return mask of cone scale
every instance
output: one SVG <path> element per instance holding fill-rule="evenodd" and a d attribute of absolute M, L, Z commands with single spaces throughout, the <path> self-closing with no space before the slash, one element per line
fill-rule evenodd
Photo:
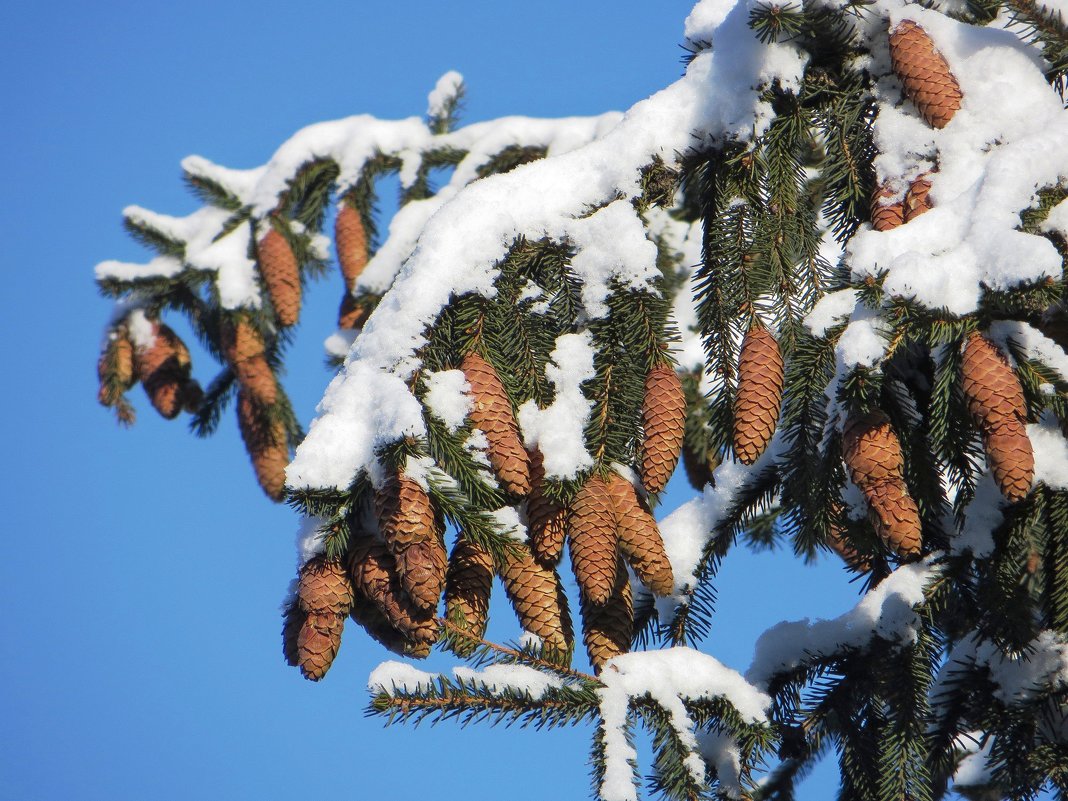
<path fill-rule="evenodd" d="M 484 432 L 489 443 L 488 458 L 496 474 L 507 491 L 513 495 L 526 496 L 531 490 L 529 457 L 520 437 L 510 400 L 497 372 L 492 365 L 476 353 L 470 352 L 463 358 L 461 368 L 471 388 L 472 408 L 470 417 L 475 426 Z"/>
<path fill-rule="evenodd" d="M 685 431 L 686 402 L 682 384 L 674 370 L 668 365 L 659 365 L 650 370 L 646 378 L 642 414 L 644 429 L 640 475 L 642 484 L 649 493 L 660 493 L 666 486 L 680 457 Z"/>
<path fill-rule="evenodd" d="M 742 342 L 739 362 L 738 387 L 734 405 L 733 447 L 739 460 L 748 465 L 753 464 L 765 450 L 774 433 L 781 405 L 784 377 L 782 356 L 774 336 L 764 328 L 754 327 L 749 330 Z"/>

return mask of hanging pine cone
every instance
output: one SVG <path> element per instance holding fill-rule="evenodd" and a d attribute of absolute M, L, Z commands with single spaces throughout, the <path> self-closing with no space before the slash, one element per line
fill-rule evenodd
<path fill-rule="evenodd" d="M 574 497 L 568 514 L 567 529 L 571 562 L 582 596 L 594 604 L 605 604 L 611 596 L 616 577 L 618 536 L 612 501 L 604 481 L 593 474 Z"/>
<path fill-rule="evenodd" d="M 599 673 L 604 664 L 613 657 L 629 651 L 633 635 L 633 611 L 631 587 L 626 568 L 620 558 L 611 594 L 603 605 L 595 605 L 584 599 L 581 604 L 584 643 L 595 673 Z"/>
<path fill-rule="evenodd" d="M 289 461 L 289 454 L 285 426 L 279 421 L 271 419 L 268 410 L 258 404 L 246 395 L 244 389 L 239 389 L 237 408 L 239 429 L 259 483 L 265 494 L 274 501 L 281 501 L 284 496 L 285 478 L 285 469 Z"/>
<path fill-rule="evenodd" d="M 188 350 L 177 335 L 166 325 L 153 321 L 154 339 L 148 347 L 137 347 L 134 351 L 134 373 L 140 380 L 154 408 L 166 419 L 173 419 L 181 412 L 183 388 L 189 379 L 190 358 Z"/>
<path fill-rule="evenodd" d="M 660 365 L 653 368 L 646 377 L 644 390 L 643 413 L 644 435 L 642 447 L 641 482 L 648 492 L 657 493 L 663 491 L 679 459 L 685 431 L 686 404 L 682 384 L 674 370 L 669 365 Z"/>
<path fill-rule="evenodd" d="M 903 474 L 903 457 L 899 441 L 885 414 L 875 410 L 867 415 L 850 417 L 845 426 L 842 443 L 843 457 L 853 481 L 863 493 L 871 509 L 876 531 L 886 546 L 902 557 L 919 555 L 921 546 L 921 523 L 917 505 L 908 493 Z"/>
<path fill-rule="evenodd" d="M 962 356 L 962 388 L 972 417 L 981 433 L 988 462 L 995 480 L 1004 495 L 1011 501 L 1019 501 L 1029 493 L 1034 474 L 1034 458 L 1032 446 L 1026 432 L 1027 407 L 1022 387 L 1008 360 L 995 344 L 978 333 L 973 333 L 966 342 Z"/>
<path fill-rule="evenodd" d="M 368 243 L 365 228 L 360 213 L 344 199 L 339 205 L 335 223 L 335 240 L 339 263 L 347 290 L 351 293 L 359 276 L 368 262 Z"/>
<path fill-rule="evenodd" d="M 739 460 L 750 466 L 764 452 L 774 433 L 781 405 L 784 377 L 782 357 L 775 337 L 764 328 L 754 327 L 749 330 L 742 342 L 739 364 L 738 387 L 734 405 L 733 447 Z"/>
<path fill-rule="evenodd" d="M 445 589 L 446 620 L 453 626 L 470 635 L 476 641 L 484 636 L 488 620 L 488 614 L 494 571 L 493 559 L 487 550 L 462 534 L 457 540 L 449 560 Z M 475 648 L 475 642 L 460 642 L 457 651 L 462 657 L 468 654 Z"/>
<path fill-rule="evenodd" d="M 277 315 L 280 327 L 293 326 L 298 321 L 301 304 L 301 287 L 299 265 L 296 257 L 288 241 L 273 225 L 269 224 L 268 232 L 260 239 L 257 248 L 259 268 L 272 305 Z"/>
<path fill-rule="evenodd" d="M 351 619 L 364 629 L 372 638 L 389 650 L 400 655 L 423 658 L 429 654 L 430 645 L 425 643 L 416 645 L 408 641 L 389 621 L 374 603 L 360 593 L 356 593 L 350 615 Z"/>
<path fill-rule="evenodd" d="M 107 344 L 98 361 L 98 372 L 99 384 L 98 401 L 105 406 L 115 406 L 123 394 L 135 384 L 134 363 L 134 348 L 124 326 L 110 332 Z"/>
<path fill-rule="evenodd" d="M 471 388 L 473 406 L 470 416 L 475 426 L 484 432 L 489 443 L 488 455 L 491 465 L 507 491 L 515 495 L 526 496 L 530 491 L 530 477 L 528 456 L 523 444 L 508 395 L 495 368 L 475 352 L 470 352 L 464 357 L 461 368 Z"/>
<path fill-rule="evenodd" d="M 944 128 L 961 107 L 962 95 L 959 85 L 944 57 L 937 50 L 929 35 L 913 20 L 902 20 L 890 34 L 890 52 L 892 69 L 901 81 L 906 94 L 916 105 L 922 117 L 935 128 Z"/>
<path fill-rule="evenodd" d="M 556 564 L 561 557 L 566 534 L 567 509 L 550 500 L 544 493 L 545 478 L 543 456 L 538 449 L 529 452 L 531 491 L 527 499 L 527 508 L 528 530 L 532 548 L 537 559 L 546 564 Z"/>
<path fill-rule="evenodd" d="M 714 484 L 713 473 L 720 463 L 720 459 L 714 450 L 704 447 L 699 449 L 688 444 L 684 444 L 682 451 L 682 459 L 688 481 L 693 489 L 702 491 L 707 484 Z"/>
<path fill-rule="evenodd" d="M 277 401 L 277 380 L 266 358 L 264 342 L 257 329 L 242 315 L 235 319 L 224 321 L 221 327 L 221 346 L 224 357 L 231 368 L 238 382 L 248 395 L 263 405 L 270 406 Z"/>
<path fill-rule="evenodd" d="M 634 486 L 618 473 L 612 473 L 606 482 L 615 515 L 620 551 L 626 557 L 638 578 L 650 591 L 659 596 L 671 595 L 674 588 L 673 572 L 656 521 L 645 504 L 637 495 Z"/>
<path fill-rule="evenodd" d="M 498 565 L 498 573 L 522 628 L 542 639 L 545 657 L 552 661 L 565 665 L 569 664 L 573 641 L 573 634 L 567 602 L 560 579 L 554 569 L 535 560 L 529 548 L 524 545 L 516 554 L 504 558 Z"/>
<path fill-rule="evenodd" d="M 340 562 L 328 560 L 322 556 L 317 556 L 308 561 L 301 569 L 297 595 L 300 608 L 305 617 L 297 638 L 298 663 L 304 677 L 314 681 L 320 680 L 329 669 L 339 648 L 345 619 L 352 605 L 353 590 L 346 572 Z"/>
<path fill-rule="evenodd" d="M 369 316 L 371 307 L 369 305 L 358 302 L 354 296 L 347 292 L 342 297 L 338 315 L 337 327 L 343 330 L 354 330 L 361 327 Z"/>
<path fill-rule="evenodd" d="M 409 655 L 422 658 L 429 654 L 430 648 L 438 638 L 438 628 L 434 618 L 434 610 L 420 608 L 414 604 L 402 588 L 395 561 L 385 543 L 371 536 L 363 535 L 355 538 L 349 553 L 349 571 L 355 589 L 374 603 L 390 624 L 402 634 L 407 642 L 405 652 Z"/>
<path fill-rule="evenodd" d="M 909 222 L 932 208 L 928 195 L 933 185 L 929 173 L 919 177 L 912 182 L 906 194 L 903 206 L 904 216 L 904 221 Z"/>
<path fill-rule="evenodd" d="M 902 225 L 905 221 L 904 202 L 888 202 L 895 194 L 888 184 L 878 187 L 872 199 L 871 215 L 873 228 L 878 231 L 887 231 Z"/>
<path fill-rule="evenodd" d="M 447 560 L 442 529 L 437 520 L 430 498 L 416 480 L 402 473 L 396 473 L 376 492 L 375 503 L 380 529 L 386 544 L 394 558 L 402 586 L 415 605 L 423 609 L 435 610 L 444 588 Z"/>

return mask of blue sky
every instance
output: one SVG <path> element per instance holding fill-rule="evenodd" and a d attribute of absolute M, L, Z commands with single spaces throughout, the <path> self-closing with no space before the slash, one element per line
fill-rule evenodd
<path fill-rule="evenodd" d="M 269 799 L 296 796 L 431 798 L 508 795 L 513 800 L 586 795 L 588 730 L 540 732 L 443 725 L 387 728 L 364 716 L 366 674 L 389 655 L 352 627 L 327 681 L 313 686 L 281 661 L 277 607 L 293 571 L 295 516 L 266 502 L 254 482 L 232 421 L 208 442 L 193 439 L 182 422 L 162 422 L 135 391 L 139 423 L 123 432 L 95 402 L 95 360 L 109 305 L 94 292 L 92 266 L 105 258 L 139 260 L 146 254 L 121 231 L 120 209 L 132 203 L 179 215 L 196 207 L 179 182 L 179 160 L 194 152 L 234 168 L 259 165 L 291 133 L 309 123 L 362 112 L 390 118 L 420 115 L 436 78 L 450 68 L 464 73 L 469 90 L 466 121 L 511 114 L 559 116 L 623 109 L 679 76 L 681 30 L 690 2 L 388 3 L 211 3 L 113 3 L 21 4 L 4 12 L 0 44 L 4 123 L 0 128 L 3 318 L 9 343 L 0 355 L 7 389 L 0 394 L 8 441 L 2 472 L 7 495 L 7 556 L 1 563 L 0 799 Z M 717 586 L 722 600 L 707 650 L 731 666 L 746 668 L 756 632 L 784 617 L 838 614 L 856 595 L 833 559 L 813 570 L 782 556 L 729 556 Z M 329 332 L 341 285 L 334 279 L 312 290 L 286 383 L 306 423 L 330 376 L 322 366 L 321 340 Z M 507 639 L 517 633 L 507 610 L 499 609 L 492 634 Z M 827 794 L 825 773 L 808 784 L 803 798 Z M 198 377 L 211 378 L 208 360 L 200 353 Z"/>

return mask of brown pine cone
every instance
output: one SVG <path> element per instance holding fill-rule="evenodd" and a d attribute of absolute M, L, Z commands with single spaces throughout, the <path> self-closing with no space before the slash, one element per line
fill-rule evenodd
<path fill-rule="evenodd" d="M 901 81 L 906 94 L 916 105 L 922 117 L 935 128 L 944 128 L 961 107 L 962 95 L 959 85 L 944 57 L 937 50 L 929 35 L 913 20 L 902 20 L 890 34 L 890 52 L 892 69 Z"/>
<path fill-rule="evenodd" d="M 584 599 L 581 605 L 583 624 L 583 637 L 591 663 L 598 674 L 606 661 L 615 656 L 629 651 L 633 635 L 633 612 L 631 588 L 627 570 L 620 560 L 611 594 L 603 605 L 595 605 Z"/>
<path fill-rule="evenodd" d="M 188 350 L 177 335 L 166 325 L 153 320 L 154 340 L 149 347 L 134 349 L 134 373 L 140 380 L 154 408 L 166 419 L 174 419 L 182 409 L 182 391 L 189 378 L 189 367 L 190 363 Z"/>
<path fill-rule="evenodd" d="M 277 380 L 266 358 L 264 342 L 257 329 L 243 316 L 222 323 L 220 337 L 223 354 L 238 382 L 250 397 L 267 406 L 273 405 L 277 399 Z"/>
<path fill-rule="evenodd" d="M 301 569 L 297 595 L 299 606 L 305 617 L 297 639 L 298 663 L 302 673 L 307 678 L 317 682 L 326 674 L 339 648 L 345 619 L 352 605 L 353 590 L 347 574 L 340 562 L 327 560 L 324 556 L 317 556 L 308 561 Z"/>
<path fill-rule="evenodd" d="M 542 639 L 546 656 L 553 661 L 569 665 L 573 641 L 573 634 L 567 602 L 560 579 L 554 569 L 535 560 L 529 548 L 523 546 L 518 553 L 507 558 L 498 564 L 498 573 L 522 628 Z"/>
<path fill-rule="evenodd" d="M 654 594 L 660 596 L 670 595 L 674 588 L 673 572 L 656 521 L 643 501 L 638 497 L 632 484 L 620 475 L 613 472 L 606 482 L 615 515 L 620 550 L 630 563 L 639 580 Z"/>
<path fill-rule="evenodd" d="M 400 655 L 418 658 L 424 658 L 429 655 L 431 644 L 426 642 L 413 643 L 394 627 L 374 603 L 361 594 L 357 592 L 349 616 L 375 640 L 389 650 Z"/>
<path fill-rule="evenodd" d="M 1023 499 L 1029 494 L 1034 478 L 1035 461 L 1032 447 L 1024 421 L 1013 419 L 992 430 L 983 432 L 983 445 L 993 477 L 1003 495 L 1012 503 Z"/>
<path fill-rule="evenodd" d="M 967 340 L 962 356 L 962 388 L 967 401 L 969 410 L 977 426 L 984 430 L 992 430 L 1009 421 L 1024 421 L 1027 417 L 1027 407 L 1022 387 L 1007 358 L 995 344 L 977 332 L 973 332 Z"/>
<path fill-rule="evenodd" d="M 842 447 L 844 459 L 854 483 L 861 489 L 870 508 L 876 530 L 885 545 L 902 557 L 918 555 L 921 547 L 922 527 L 917 505 L 908 492 L 903 476 L 903 456 L 898 438 L 885 414 L 879 410 L 860 416 L 854 416 L 847 421 L 843 435 Z"/>
<path fill-rule="evenodd" d="M 702 491 L 707 484 L 714 484 L 713 473 L 720 463 L 718 455 L 712 449 L 705 449 L 701 452 L 685 443 L 682 450 L 682 458 L 687 478 L 690 484 L 695 490 Z"/>
<path fill-rule="evenodd" d="M 285 469 L 290 460 L 285 427 L 280 421 L 271 420 L 267 410 L 248 397 L 243 389 L 239 389 L 237 408 L 239 429 L 259 483 L 266 495 L 277 503 L 284 497 Z"/>
<path fill-rule="evenodd" d="M 424 609 L 435 610 L 444 588 L 447 560 L 442 529 L 437 520 L 430 498 L 417 481 L 401 472 L 391 476 L 375 496 L 375 503 L 380 529 L 386 544 L 396 561 L 396 567 L 403 587 L 415 605 Z"/>
<path fill-rule="evenodd" d="M 473 405 L 470 417 L 475 426 L 484 432 L 489 443 L 488 453 L 489 461 L 504 487 L 511 494 L 525 496 L 530 492 L 530 472 L 527 452 L 520 437 L 518 427 L 508 395 L 494 367 L 475 352 L 470 352 L 464 357 L 461 367 L 470 386 Z"/>
<path fill-rule="evenodd" d="M 781 405 L 784 377 L 782 357 L 775 337 L 764 328 L 754 327 L 749 330 L 742 342 L 739 364 L 738 387 L 734 405 L 733 447 L 740 461 L 750 466 L 764 452 L 774 433 Z"/>
<path fill-rule="evenodd" d="M 908 222 L 933 208 L 928 196 L 932 186 L 929 172 L 919 177 L 912 182 L 906 194 L 903 206 L 905 222 Z"/>
<path fill-rule="evenodd" d="M 295 255 L 288 241 L 273 225 L 269 225 L 269 230 L 260 240 L 257 247 L 259 268 L 272 305 L 277 315 L 280 327 L 293 326 L 298 321 L 301 304 L 301 287 L 299 265 Z"/>
<path fill-rule="evenodd" d="M 879 410 L 863 415 L 850 417 L 844 427 L 842 444 L 843 458 L 850 471 L 853 482 L 861 489 L 889 482 L 903 481 L 903 456 L 898 438 L 885 414 Z"/>
<path fill-rule="evenodd" d="M 335 240 L 339 263 L 347 291 L 352 291 L 359 276 L 368 262 L 368 243 L 365 229 L 360 213 L 344 199 L 339 205 L 335 223 Z"/>
<path fill-rule="evenodd" d="M 99 386 L 98 401 L 105 406 L 113 406 L 117 404 L 124 393 L 132 387 L 135 382 L 134 363 L 134 348 L 124 326 L 109 333 L 108 343 L 98 361 L 98 370 Z"/>
<path fill-rule="evenodd" d="M 309 680 L 318 681 L 322 679 L 329 669 L 339 649 L 345 617 L 340 618 L 334 615 L 311 614 L 306 617 L 298 634 L 297 644 L 298 654 L 298 662 L 302 675 Z"/>
<path fill-rule="evenodd" d="M 347 291 L 342 298 L 338 314 L 337 327 L 343 330 L 354 330 L 361 327 L 370 315 L 369 306 L 360 303 Z"/>
<path fill-rule="evenodd" d="M 531 490 L 527 500 L 528 530 L 532 549 L 537 559 L 547 564 L 556 564 L 561 557 L 566 534 L 567 508 L 558 505 L 545 496 L 543 491 L 545 480 L 543 457 L 540 450 L 534 449 L 529 454 Z"/>
<path fill-rule="evenodd" d="M 860 573 L 870 572 L 871 565 L 868 559 L 862 555 L 849 543 L 841 526 L 832 524 L 825 539 L 826 545 L 840 557 L 851 570 Z"/>
<path fill-rule="evenodd" d="M 285 607 L 283 611 L 283 628 L 282 632 L 283 646 L 283 654 L 287 664 L 292 667 L 297 667 L 300 662 L 300 654 L 298 645 L 299 635 L 307 616 L 300 608 L 299 602 L 295 596 Z"/>
<path fill-rule="evenodd" d="M 887 231 L 902 225 L 905 221 L 904 204 L 900 201 L 893 203 L 886 203 L 885 199 L 893 197 L 895 193 L 886 185 L 877 188 L 872 200 L 871 211 L 873 229 L 880 231 Z"/>
<path fill-rule="evenodd" d="M 648 492 L 657 493 L 663 491 L 679 459 L 685 431 L 686 404 L 682 384 L 674 369 L 667 365 L 659 365 L 650 371 L 645 380 L 643 408 L 644 437 L 642 446 L 641 481 Z"/>
<path fill-rule="evenodd" d="M 919 555 L 922 544 L 922 527 L 918 508 L 915 500 L 911 498 L 903 482 L 891 482 L 871 488 L 871 492 L 866 492 L 872 515 L 872 521 L 877 534 L 887 547 L 902 557 Z"/>
<path fill-rule="evenodd" d="M 469 634 L 475 639 L 482 639 L 486 630 L 494 570 L 493 559 L 486 549 L 461 534 L 454 547 L 449 560 L 445 589 L 446 619 L 454 626 Z M 468 654 L 476 645 L 472 643 L 461 643 L 462 656 Z"/>
<path fill-rule="evenodd" d="M 616 579 L 618 537 L 615 516 L 610 495 L 604 481 L 596 475 L 591 475 L 575 497 L 570 508 L 567 522 L 569 549 L 572 565 L 582 596 L 593 604 L 604 604 L 610 598 Z"/>
<path fill-rule="evenodd" d="M 355 590 L 372 601 L 390 624 L 402 634 L 408 643 L 406 652 L 413 656 L 425 657 L 438 636 L 438 628 L 434 618 L 434 610 L 422 609 L 416 606 L 402 589 L 395 562 L 385 543 L 371 536 L 364 535 L 356 538 L 350 547 L 349 562 L 349 571 Z"/>
<path fill-rule="evenodd" d="M 1019 501 L 1029 493 L 1034 474 L 1034 460 L 1033 449 L 1026 432 L 1027 405 L 1020 381 L 1003 353 L 992 341 L 974 332 L 967 341 L 962 356 L 962 387 L 972 418 L 982 434 L 984 450 L 995 481 L 1007 499 L 1013 502 Z"/>

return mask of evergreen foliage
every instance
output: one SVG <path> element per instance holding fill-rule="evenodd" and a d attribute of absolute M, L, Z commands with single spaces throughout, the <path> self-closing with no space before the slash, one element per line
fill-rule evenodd
<path fill-rule="evenodd" d="M 450 720 L 536 726 L 594 725 L 590 762 L 594 795 L 609 801 L 636 797 L 639 787 L 667 800 L 731 797 L 788 801 L 816 760 L 837 758 L 841 801 L 934 801 L 953 789 L 979 797 L 1033 798 L 1043 790 L 1068 793 L 1068 359 L 1068 172 L 1053 164 L 1022 207 L 1003 208 L 1022 244 L 1059 257 L 1059 271 L 979 280 L 973 305 L 903 286 L 890 256 L 870 269 L 862 254 L 891 239 L 924 247 L 936 216 L 918 219 L 963 189 L 938 182 L 959 156 L 926 141 L 887 153 L 892 137 L 923 131 L 914 86 L 891 71 L 887 36 L 904 17 L 876 2 L 749 4 L 742 35 L 803 65 L 796 77 L 770 65 L 754 87 L 748 136 L 707 125 L 673 152 L 644 152 L 599 199 L 566 208 L 567 234 L 543 222 L 515 226 L 477 282 L 420 272 L 417 240 L 434 212 L 473 197 L 469 235 L 496 210 L 492 187 L 548 175 L 555 158 L 552 120 L 498 134 L 493 122 L 461 127 L 462 82 L 438 98 L 422 128 L 357 117 L 337 124 L 343 140 L 377 145 L 354 162 L 346 148 L 282 148 L 268 167 L 242 175 L 193 158 L 184 164 L 186 184 L 206 207 L 183 220 L 128 208 L 126 230 L 157 255 L 148 266 L 100 265 L 99 290 L 118 301 L 100 366 L 101 402 L 132 422 L 127 391 L 140 380 L 157 406 L 160 366 L 147 366 L 165 314 L 181 314 L 221 369 L 202 393 L 179 390 L 196 435 L 211 435 L 234 396 L 253 396 L 257 424 L 279 427 L 301 466 L 316 459 L 280 382 L 291 334 L 279 313 L 293 303 L 269 277 L 264 238 L 276 231 L 298 267 L 294 293 L 329 267 L 323 228 L 334 207 L 355 209 L 367 250 L 346 292 L 332 348 L 339 386 L 375 374 L 418 413 L 403 432 L 378 418 L 358 421 L 367 451 L 346 483 L 304 481 L 292 465 L 285 499 L 310 522 L 305 551 L 352 580 L 344 610 L 385 646 L 408 656 L 425 655 L 425 630 L 477 670 L 402 681 L 383 673 L 367 712 L 389 723 Z M 698 651 L 715 614 L 715 582 L 724 556 L 738 543 L 754 548 L 786 547 L 802 560 L 832 549 L 864 580 L 861 604 L 836 621 L 788 624 L 765 633 L 744 679 Z M 502 578 L 517 558 L 534 559 L 518 608 L 553 621 L 565 646 L 529 636 L 514 646 L 485 642 L 459 621 L 411 611 L 398 582 L 446 560 L 442 529 L 482 551 Z M 1068 60 L 1068 27 L 1058 10 L 1024 0 L 973 0 L 910 10 L 936 48 L 949 30 L 1020 35 L 981 39 L 994 49 L 1023 50 L 1062 97 Z M 735 453 L 742 339 L 753 330 L 769 331 L 785 366 L 779 418 L 762 454 L 741 464 Z M 620 533 L 659 502 L 647 465 L 666 440 L 702 496 L 629 540 Z M 403 291 L 420 281 L 443 298 L 405 354 L 383 367 L 360 344 L 403 322 Z M 528 544 L 569 537 L 592 673 L 571 668 L 571 619 L 552 549 Z M 418 514 L 399 503 L 387 533 L 382 510 L 387 475 L 413 478 L 428 498 L 431 531 L 407 531 Z M 287 600 L 283 635 L 287 662 L 298 665 L 310 623 L 300 593 Z M 664 552 L 672 559 L 674 589 L 659 598 L 627 564 Z M 599 225 L 610 239 L 640 229 L 644 273 L 586 234 Z M 388 554 L 380 585 L 359 584 L 353 564 L 363 547 L 382 538 Z M 474 353 L 498 376 L 503 398 L 477 397 L 462 365 Z M 382 239 L 378 185 L 393 174 L 402 181 L 393 234 Z M 616 473 L 633 483 L 640 512 L 622 513 L 599 488 Z M 964 354 L 977 333 L 987 337 L 1005 372 L 977 370 Z M 694 35 L 688 77 L 718 55 L 711 42 Z M 647 731 L 654 761 L 636 764 L 635 731 Z M 581 424 L 557 451 L 546 427 Z M 1016 498 L 1004 476 L 1025 475 L 1029 490 Z M 497 444 L 517 431 L 526 439 L 509 455 Z M 263 455 L 245 440 L 266 491 Z M 681 381 L 660 386 L 649 378 L 665 368 Z M 600 139 L 595 119 L 582 128 L 586 143 Z M 505 469 L 530 478 L 529 489 L 504 478 Z M 1051 123 L 1068 141 L 1065 111 Z M 324 402 L 324 417 L 354 413 Z"/>

